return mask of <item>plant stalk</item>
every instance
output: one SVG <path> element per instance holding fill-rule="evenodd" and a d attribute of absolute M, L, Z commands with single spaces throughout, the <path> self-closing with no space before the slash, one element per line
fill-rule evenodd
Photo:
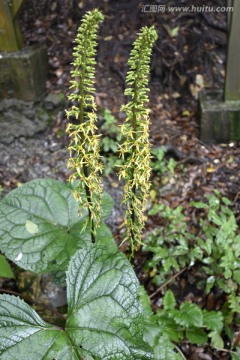
<path fill-rule="evenodd" d="M 85 187 L 86 197 L 88 205 L 88 215 L 90 228 L 91 238 L 92 243 L 95 243 L 96 239 L 95 240 L 94 224 L 92 216 L 91 207 L 92 199 L 91 192 L 87 184 L 85 182 Z M 79 92 L 80 96 L 79 107 L 79 120 L 80 124 L 84 124 L 84 106 L 83 102 L 84 94 L 83 80 L 85 76 L 85 69 L 82 69 L 80 81 L 80 85 Z M 86 164 L 83 164 L 83 171 L 85 178 L 89 178 L 89 173 L 88 168 Z M 84 52 L 84 63 L 86 57 Z M 81 140 L 82 142 L 82 138 L 83 134 L 81 134 Z"/>
<path fill-rule="evenodd" d="M 132 111 L 132 119 L 131 124 L 132 122 L 133 136 L 133 143 L 135 143 L 137 139 L 137 116 L 135 104 L 138 104 L 138 90 L 137 86 L 138 82 L 138 77 L 137 77 L 134 82 L 133 89 L 134 87 L 134 93 L 132 101 L 134 105 Z M 131 200 L 131 220 L 133 225 L 133 227 L 136 221 L 136 215 L 133 203 Z M 137 194 L 136 193 L 137 189 L 135 183 L 132 188 L 133 199 L 134 198 L 135 198 Z M 130 231 L 131 233 L 132 240 L 132 244 L 136 243 L 135 242 L 135 234 L 132 227 Z M 139 72 L 139 64 L 141 60 L 141 55 L 139 55 L 139 60 L 137 64 L 136 71 L 137 75 Z M 133 145 L 132 150 L 132 154 L 135 154 L 137 150 L 135 145 Z M 133 166 L 132 173 L 132 180 L 134 177 L 134 168 Z M 139 53 L 141 54 L 143 46 L 139 49 Z"/>

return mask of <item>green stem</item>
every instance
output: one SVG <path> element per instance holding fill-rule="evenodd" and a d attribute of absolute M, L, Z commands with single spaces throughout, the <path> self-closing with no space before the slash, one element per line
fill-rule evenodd
<path fill-rule="evenodd" d="M 91 207 L 92 199 L 90 190 L 87 184 L 85 182 L 85 188 L 86 196 L 88 204 L 88 215 L 90 227 L 91 237 L 92 243 L 95 243 L 94 227 L 94 223 L 92 218 Z M 84 95 L 83 80 L 85 76 L 85 69 L 82 69 L 80 81 L 79 93 L 80 97 L 79 108 L 79 118 L 80 124 L 84 124 L 84 102 L 83 104 Z M 83 168 L 84 176 L 87 178 L 89 176 L 89 172 L 87 167 L 84 163 Z M 83 52 L 84 56 L 84 60 L 83 63 L 85 63 L 86 57 L 85 55 L 87 50 Z M 85 48 L 85 44 L 84 42 L 84 46 Z"/>
<path fill-rule="evenodd" d="M 92 199 L 91 197 L 91 193 L 88 186 L 85 183 L 85 188 L 87 201 L 89 206 L 88 209 L 89 224 L 90 224 L 91 237 L 92 243 L 95 243 L 96 238 L 95 240 L 94 227 L 94 223 L 92 217 L 92 213 L 90 208 Z M 88 177 L 88 170 L 86 165 L 84 165 L 83 168 L 84 173 L 85 177 Z"/>
<path fill-rule="evenodd" d="M 136 141 L 137 137 L 136 130 L 137 132 L 136 116 L 136 112 L 134 107 L 133 109 L 132 125 L 133 131 L 133 136 L 134 142 Z M 135 211 L 134 209 L 133 202 L 131 199 L 131 218 L 132 224 L 134 224 L 136 219 Z M 134 199 L 136 196 L 136 186 L 134 185 L 132 189 L 132 193 L 133 193 L 132 199 Z M 131 235 L 133 244 L 134 242 L 134 232 L 132 228 L 131 230 Z M 133 155 L 136 151 L 136 149 L 134 145 L 132 148 L 132 153 Z M 132 168 L 132 173 L 131 175 L 133 180 L 134 174 L 134 168 Z M 135 89 L 133 102 L 137 94 L 136 93 L 136 86 Z"/>
<path fill-rule="evenodd" d="M 137 138 L 137 119 L 136 108 L 137 107 L 133 106 L 132 113 L 132 121 L 133 137 L 133 141 L 136 142 Z M 132 101 L 134 105 L 137 104 L 138 94 L 137 86 L 138 82 L 138 77 L 137 77 L 134 82 L 134 95 Z M 136 220 L 136 215 L 134 209 L 134 207 L 132 201 L 131 202 L 131 218 L 132 224 L 134 224 Z M 136 186 L 134 185 L 132 189 L 133 197 L 134 199 L 136 196 Z M 134 243 L 134 232 L 132 228 L 131 230 L 131 235 L 133 243 Z M 136 69 L 136 73 L 138 74 L 140 64 L 139 66 L 139 64 L 141 60 L 139 60 Z M 134 145 L 132 148 L 132 154 L 136 153 L 136 148 Z M 134 176 L 134 167 L 132 170 L 132 180 Z M 139 51 L 141 55 L 143 44 Z M 141 59 L 141 56 L 139 56 L 139 59 Z"/>

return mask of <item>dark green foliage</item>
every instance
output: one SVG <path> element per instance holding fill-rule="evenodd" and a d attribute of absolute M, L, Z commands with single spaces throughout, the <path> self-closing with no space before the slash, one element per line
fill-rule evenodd
<path fill-rule="evenodd" d="M 86 247 L 91 241 L 91 236 L 89 226 L 86 229 L 85 220 L 87 216 L 87 211 L 82 208 L 82 217 L 79 216 L 79 206 L 72 193 L 72 189 L 70 185 L 54 180 L 43 180 L 34 180 L 16 189 L 8 194 L 0 203 L 0 233 L 1 249 L 9 259 L 15 262 L 21 267 L 25 269 L 40 273 L 60 270 L 66 270 L 71 257 L 78 249 Z M 106 244 L 110 244 L 113 239 L 110 231 L 103 222 L 97 230 L 98 240 Z M 106 218 L 111 210 L 113 203 L 109 195 L 105 195 L 103 199 L 103 212 Z"/>
<path fill-rule="evenodd" d="M 141 306 L 137 299 L 139 285 L 136 277 L 127 259 L 120 252 L 110 255 L 102 246 L 92 245 L 85 249 L 77 252 L 71 260 L 67 273 L 67 281 L 68 313 L 65 330 L 44 322 L 27 304 L 18 298 L 7 295 L 0 295 L 0 356 L 2 360 L 16 359 L 21 360 L 43 359 L 50 360 L 54 358 L 63 360 L 90 359 L 135 359 L 142 360 L 153 359 L 151 348 L 142 340 L 143 332 L 143 318 Z"/>
<path fill-rule="evenodd" d="M 151 215 L 159 214 L 164 221 L 163 225 L 148 235 L 144 249 L 151 252 L 153 256 L 146 264 L 146 270 L 150 271 L 157 284 L 162 284 L 166 275 L 171 273 L 174 269 L 179 271 L 186 266 L 193 266 L 197 261 L 202 263 L 202 269 L 207 275 L 205 286 L 208 294 L 213 286 L 217 286 L 230 295 L 229 300 L 233 311 L 240 312 L 239 301 L 239 297 L 237 294 L 237 288 L 240 284 L 239 280 L 240 266 L 240 236 L 239 231 L 234 214 L 230 208 L 231 203 L 228 199 L 220 197 L 219 193 L 215 191 L 215 194 L 206 196 L 207 202 L 194 202 L 190 205 L 201 211 L 200 222 L 200 232 L 198 229 L 197 236 L 187 223 L 181 207 L 172 209 L 164 205 L 158 205 L 148 212 Z"/>

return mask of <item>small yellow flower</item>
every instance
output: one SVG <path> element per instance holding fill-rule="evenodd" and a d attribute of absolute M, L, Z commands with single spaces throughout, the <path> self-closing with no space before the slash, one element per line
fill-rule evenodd
<path fill-rule="evenodd" d="M 99 24 L 103 19 L 103 14 L 97 9 L 86 13 L 78 30 L 73 54 L 74 58 L 73 64 L 74 69 L 71 73 L 72 77 L 71 86 L 73 93 L 69 96 L 69 100 L 73 102 L 77 101 L 78 106 L 72 105 L 71 109 L 66 112 L 67 118 L 74 117 L 80 122 L 77 125 L 69 124 L 66 130 L 70 137 L 70 143 L 68 148 L 70 156 L 67 166 L 74 172 L 68 180 L 77 184 L 74 193 L 81 206 L 88 208 L 92 234 L 94 230 L 93 220 L 96 226 L 99 225 L 101 217 L 101 207 L 100 205 L 103 191 L 102 180 L 99 174 L 102 170 L 102 165 L 100 161 L 99 146 L 99 136 L 95 134 L 97 117 L 95 113 L 96 109 L 95 99 L 93 94 L 95 91 L 94 84 L 95 80 L 95 60 L 97 41 L 96 43 L 97 32 Z"/>
<path fill-rule="evenodd" d="M 121 127 L 121 133 L 124 140 L 119 148 L 119 153 L 121 157 L 127 159 L 120 169 L 119 178 L 125 179 L 124 196 L 123 200 L 127 208 L 124 221 L 126 228 L 126 236 L 124 241 L 129 241 L 132 251 L 141 241 L 145 218 L 144 211 L 149 192 L 151 171 L 150 164 L 149 125 L 149 109 L 145 108 L 145 104 L 149 101 L 147 94 L 149 90 L 147 87 L 150 68 L 149 65 L 152 47 L 157 35 L 154 27 L 144 27 L 139 34 L 130 56 L 129 63 L 130 69 L 127 74 L 126 81 L 129 87 L 125 90 L 125 94 L 131 98 L 127 105 L 122 106 L 121 111 L 126 112 L 126 118 L 125 122 Z"/>

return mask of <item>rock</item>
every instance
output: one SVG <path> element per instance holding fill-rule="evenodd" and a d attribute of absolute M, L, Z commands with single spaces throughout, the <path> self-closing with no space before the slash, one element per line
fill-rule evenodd
<path fill-rule="evenodd" d="M 39 132 L 44 130 L 47 126 L 48 119 L 49 117 L 44 113 L 40 118 L 36 118 L 33 120 L 28 117 L 23 113 L 18 112 L 17 110 L 13 110 L 9 109 L 9 110 L 0 115 L 0 125 L 1 129 L 0 134 L 0 142 L 4 144 L 10 144 L 14 139 L 22 136 L 26 137 L 30 137 Z"/>
<path fill-rule="evenodd" d="M 14 99 L 5 99 L 0 102 L 0 143 L 7 144 L 12 143 L 14 139 L 21 137 L 29 138 L 40 132 L 45 130 L 48 126 L 50 122 L 51 118 L 53 118 L 60 106 L 62 101 L 61 96 L 54 94 L 49 94 L 43 101 L 38 103 L 28 102 L 20 100 Z"/>
<path fill-rule="evenodd" d="M 43 103 L 46 109 L 48 110 L 52 110 L 59 107 L 60 106 L 62 102 L 61 95 L 59 94 L 50 93 L 44 98 Z"/>

